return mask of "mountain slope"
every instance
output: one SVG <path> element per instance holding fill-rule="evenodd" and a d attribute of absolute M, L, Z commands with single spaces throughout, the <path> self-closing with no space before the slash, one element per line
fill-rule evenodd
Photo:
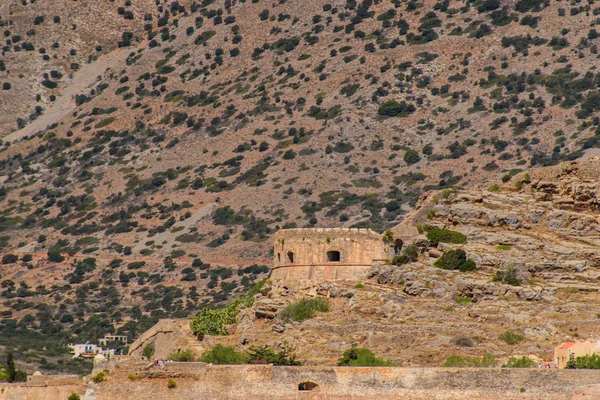
<path fill-rule="evenodd" d="M 4 39 L 0 67 L 0 122 L 5 139 L 0 150 L 1 188 L 0 243 L 4 252 L 20 256 L 5 259 L 6 315 L 17 321 L 34 312 L 21 295 L 31 298 L 31 286 L 58 298 L 43 317 L 43 321 L 70 321 L 85 325 L 91 312 L 106 313 L 83 330 L 66 322 L 65 340 L 73 334 L 82 341 L 145 319 L 147 325 L 164 315 L 187 316 L 203 304 L 219 303 L 246 290 L 271 261 L 270 235 L 280 227 L 325 226 L 370 227 L 380 232 L 398 224 L 424 191 L 481 184 L 496 179 L 506 181 L 530 167 L 579 158 L 598 143 L 598 93 L 596 16 L 600 11 L 591 4 L 569 6 L 532 0 L 512 2 L 387 1 L 305 2 L 224 1 L 56 2 L 38 0 L 34 2 L 4 2 L 0 7 Z M 63 299 L 76 300 L 78 292 L 98 299 L 98 307 L 84 297 L 60 310 Z M 104 303 L 106 295 L 115 299 L 107 309 Z M 29 327 L 39 333 L 40 324 Z"/>

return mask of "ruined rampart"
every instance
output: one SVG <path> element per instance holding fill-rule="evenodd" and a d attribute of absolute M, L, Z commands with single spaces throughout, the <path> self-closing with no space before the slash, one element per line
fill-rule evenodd
<path fill-rule="evenodd" d="M 600 371 L 588 370 L 521 369 L 495 368 L 480 369 L 466 368 L 339 367 L 279 367 L 268 365 L 236 365 L 222 366 L 197 363 L 167 363 L 166 367 L 151 367 L 134 373 L 137 379 L 131 379 L 132 370 L 126 369 L 117 369 L 109 374 L 107 380 L 94 389 L 96 400 L 123 398 L 134 399 L 208 398 L 213 399 L 246 399 L 251 400 L 274 399 L 411 399 L 485 399 L 490 400 L 509 399 L 571 399 L 577 391 L 587 390 L 588 394 L 596 388 L 584 388 L 600 383 Z M 175 381 L 177 387 L 169 389 L 167 385 L 169 380 Z"/>
<path fill-rule="evenodd" d="M 381 262 L 389 258 L 388 252 L 389 246 L 385 245 L 380 235 L 369 229 L 334 228 L 296 229 L 281 230 L 275 234 L 274 253 L 274 264 L 271 279 L 287 282 L 314 281 L 357 281 L 363 278 L 374 263 Z"/>
<path fill-rule="evenodd" d="M 41 375 L 37 376 L 30 376 L 28 381 L 21 383 L 4 383 L 0 384 L 0 400 L 45 400 L 66 399 L 74 393 L 83 397 L 86 390 L 84 383 L 78 376 L 67 375 L 45 376 Z"/>

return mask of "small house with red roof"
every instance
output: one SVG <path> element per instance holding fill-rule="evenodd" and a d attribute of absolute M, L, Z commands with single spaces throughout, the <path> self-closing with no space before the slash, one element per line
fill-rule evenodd
<path fill-rule="evenodd" d="M 555 348 L 554 361 L 555 365 L 559 368 L 565 368 L 572 354 L 574 358 L 590 355 L 595 350 L 593 349 L 598 349 L 598 345 L 599 344 L 587 341 L 585 342 L 565 342 Z"/>

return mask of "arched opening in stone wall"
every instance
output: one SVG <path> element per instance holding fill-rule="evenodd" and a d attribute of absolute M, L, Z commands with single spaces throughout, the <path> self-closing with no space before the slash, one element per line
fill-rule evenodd
<path fill-rule="evenodd" d="M 400 239 L 396 239 L 394 242 L 394 251 L 395 255 L 400 255 L 403 245 L 403 241 Z"/>
<path fill-rule="evenodd" d="M 299 383 L 298 388 L 299 391 L 310 391 L 316 389 L 318 386 L 318 384 L 314 382 L 308 381 L 303 382 Z"/>
<path fill-rule="evenodd" d="M 277 254 L 278 262 L 281 262 L 281 254 L 279 253 Z"/>
<path fill-rule="evenodd" d="M 287 253 L 287 258 L 289 263 L 294 263 L 294 253 L 290 251 L 290 252 Z"/>
<path fill-rule="evenodd" d="M 340 253 L 339 251 L 328 251 L 327 254 L 327 258 L 329 262 L 340 262 L 341 258 Z"/>

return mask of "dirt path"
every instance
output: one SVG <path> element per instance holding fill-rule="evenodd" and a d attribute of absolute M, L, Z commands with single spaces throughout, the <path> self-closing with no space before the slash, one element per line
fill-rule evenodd
<path fill-rule="evenodd" d="M 118 65 L 118 60 L 125 60 L 131 49 L 116 49 L 110 53 L 99 57 L 96 61 L 90 64 L 85 64 L 79 71 L 75 73 L 72 79 L 66 79 L 62 84 L 63 88 L 60 94 L 52 105 L 42 115 L 22 129 L 13 132 L 3 138 L 3 140 L 13 142 L 32 135 L 46 128 L 47 126 L 57 122 L 64 117 L 75 110 L 76 106 L 75 101 L 75 96 L 79 94 L 88 94 L 91 87 L 95 84 L 97 76 L 101 75 L 112 65 Z"/>

